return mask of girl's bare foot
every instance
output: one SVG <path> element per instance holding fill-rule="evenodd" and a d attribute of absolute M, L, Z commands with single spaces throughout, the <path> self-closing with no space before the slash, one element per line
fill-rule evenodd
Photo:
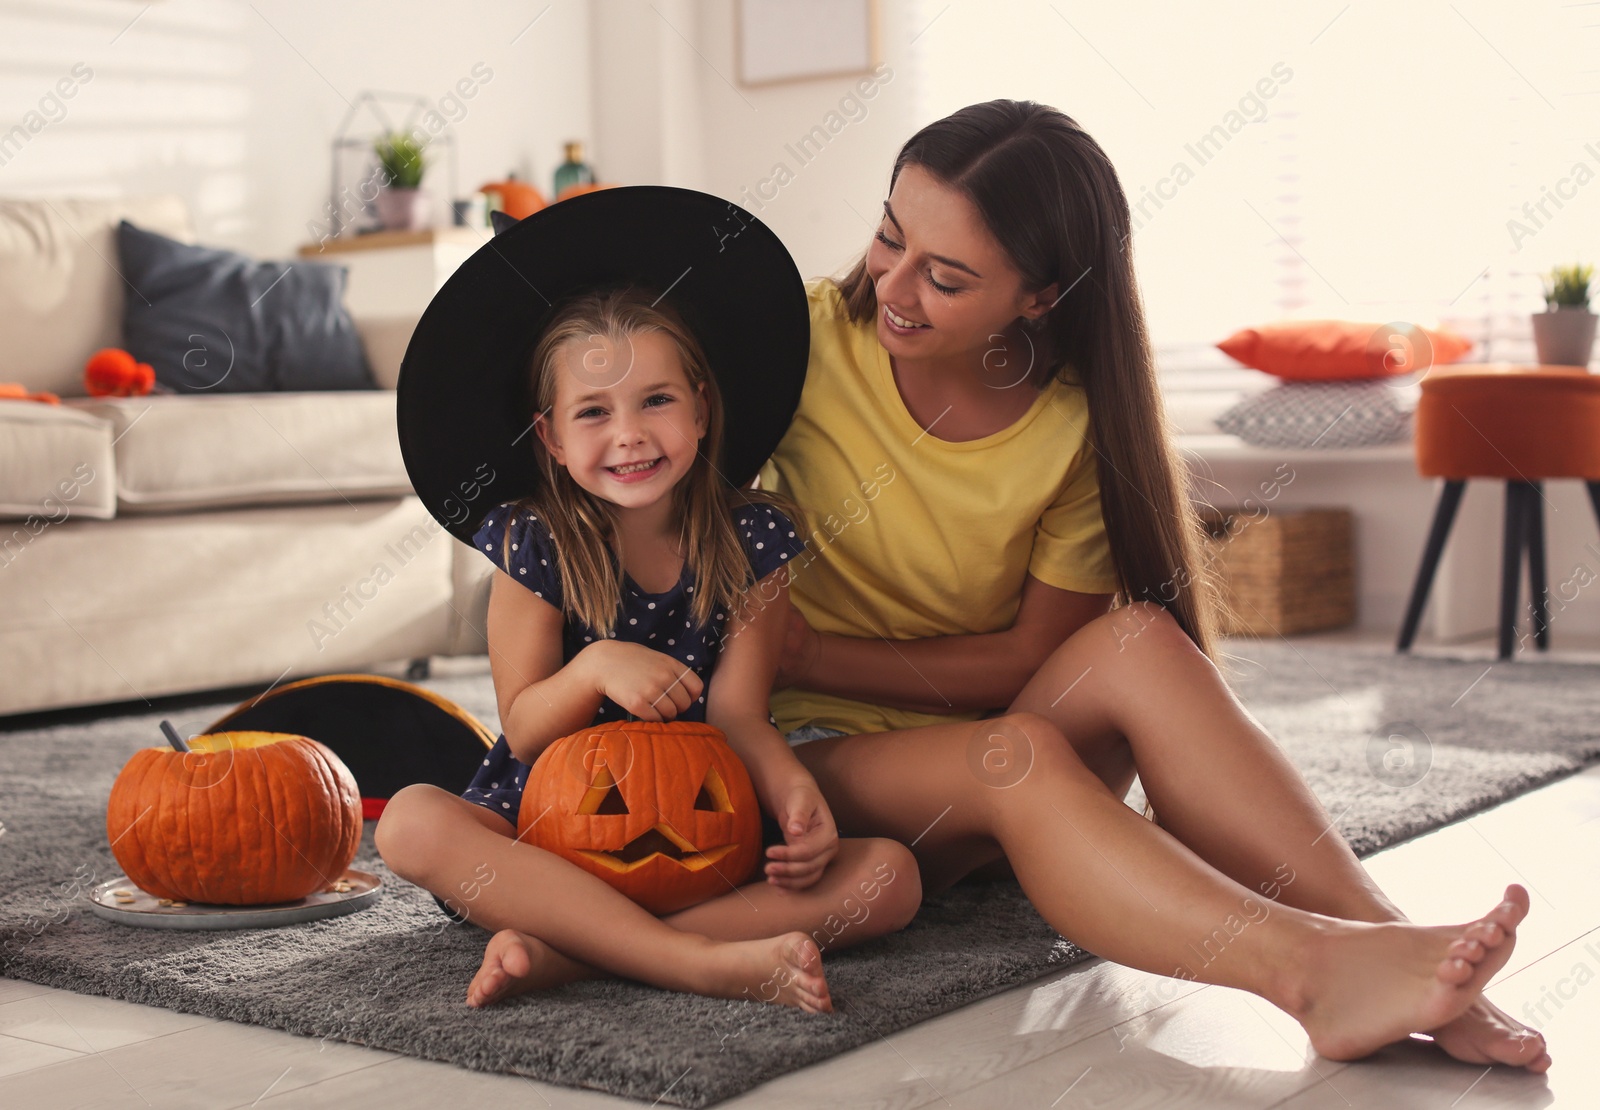
<path fill-rule="evenodd" d="M 701 992 L 717 997 L 754 1000 L 794 1006 L 811 1013 L 832 1011 L 831 998 L 823 972 L 820 951 L 814 941 L 805 932 L 792 932 L 773 938 L 740 942 L 715 942 L 710 975 Z"/>
<path fill-rule="evenodd" d="M 487 944 L 482 963 L 467 991 L 467 1005 L 482 1008 L 504 998 L 532 990 L 548 988 L 597 975 L 593 968 L 572 960 L 551 948 L 539 939 L 512 929 L 503 929 L 493 935 Z"/>
<path fill-rule="evenodd" d="M 1474 1064 L 1501 1064 L 1524 1067 L 1534 1073 L 1542 1073 L 1548 1070 L 1552 1062 L 1541 1034 L 1511 1017 L 1485 998 L 1480 997 L 1459 1017 L 1427 1033 L 1437 1045 L 1454 1058 Z"/>
<path fill-rule="evenodd" d="M 1360 1058 L 1415 1031 L 1437 1029 L 1458 1019 L 1476 1000 L 1489 979 L 1508 960 L 1515 942 L 1515 929 L 1529 910 L 1528 894 L 1522 886 L 1513 884 L 1506 889 L 1505 900 L 1480 919 L 1462 926 L 1429 928 L 1400 923 L 1337 922 L 1308 953 L 1301 969 L 1304 979 L 1286 1007 L 1303 1024 L 1314 1048 L 1328 1059 L 1347 1060 Z"/>

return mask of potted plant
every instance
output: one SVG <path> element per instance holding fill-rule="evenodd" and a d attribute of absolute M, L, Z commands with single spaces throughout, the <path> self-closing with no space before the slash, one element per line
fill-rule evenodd
<path fill-rule="evenodd" d="M 415 230 L 428 226 L 431 207 L 431 196 L 420 188 L 427 163 L 425 152 L 427 141 L 410 134 L 395 132 L 380 137 L 374 143 L 374 151 L 380 161 L 383 184 L 376 198 L 377 211 L 383 227 L 389 230 Z"/>
<path fill-rule="evenodd" d="M 1558 266 L 1551 271 L 1544 293 L 1548 311 L 1531 315 L 1538 358 L 1541 364 L 1565 365 L 1587 367 L 1596 333 L 1596 314 L 1589 309 L 1589 288 L 1593 273 L 1593 266 L 1575 264 L 1571 266 Z"/>

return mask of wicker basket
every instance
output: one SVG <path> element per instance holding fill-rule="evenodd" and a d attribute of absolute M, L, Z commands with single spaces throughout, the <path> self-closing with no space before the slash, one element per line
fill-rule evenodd
<path fill-rule="evenodd" d="M 1351 515 L 1346 509 L 1219 510 L 1205 506 L 1199 512 L 1209 534 L 1206 548 L 1218 571 L 1227 604 L 1230 610 L 1221 623 L 1227 635 L 1274 636 L 1344 627 L 1355 622 L 1356 610 Z"/>

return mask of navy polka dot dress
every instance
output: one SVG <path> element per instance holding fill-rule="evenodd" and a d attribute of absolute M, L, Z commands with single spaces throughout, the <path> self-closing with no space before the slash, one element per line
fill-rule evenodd
<path fill-rule="evenodd" d="M 622 578 L 622 606 L 614 638 L 643 645 L 681 660 L 708 688 L 729 614 L 716 611 L 709 627 L 696 627 L 692 618 L 695 584 L 687 562 L 679 581 L 665 593 L 644 592 L 625 572 Z M 509 544 L 510 576 L 558 609 L 562 607 L 561 580 L 547 527 L 530 511 L 503 503 L 489 512 L 474 537 L 475 546 L 500 569 L 505 571 L 505 546 Z M 803 539 L 785 513 L 763 503 L 733 506 L 732 511 L 737 533 L 745 548 L 753 574 L 750 582 L 758 581 L 803 552 Z M 529 766 L 514 758 L 502 732 L 461 797 L 499 813 L 515 825 Z M 563 625 L 563 663 L 569 661 L 600 635 L 576 617 L 568 616 Z M 630 720 L 626 711 L 606 697 L 592 723 Z M 704 722 L 705 694 L 675 719 Z"/>

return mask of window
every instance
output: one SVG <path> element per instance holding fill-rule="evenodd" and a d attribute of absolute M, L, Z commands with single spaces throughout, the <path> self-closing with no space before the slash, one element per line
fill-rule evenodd
<path fill-rule="evenodd" d="M 944 6 L 946 0 L 918 0 L 913 65 L 921 119 L 931 120 L 972 102 L 1003 96 L 1051 103 L 1083 124 L 1115 162 L 1134 215 L 1135 261 L 1163 373 L 1227 383 L 1233 363 L 1210 345 L 1238 328 L 1278 318 L 1332 317 L 1450 325 L 1474 340 L 1473 361 L 1533 359 L 1529 313 L 1544 309 L 1539 276 L 1560 262 L 1600 262 L 1600 2 L 1510 6 L 1477 0 L 1339 6 L 1253 3 L 1070 5 L 1058 2 Z"/>

